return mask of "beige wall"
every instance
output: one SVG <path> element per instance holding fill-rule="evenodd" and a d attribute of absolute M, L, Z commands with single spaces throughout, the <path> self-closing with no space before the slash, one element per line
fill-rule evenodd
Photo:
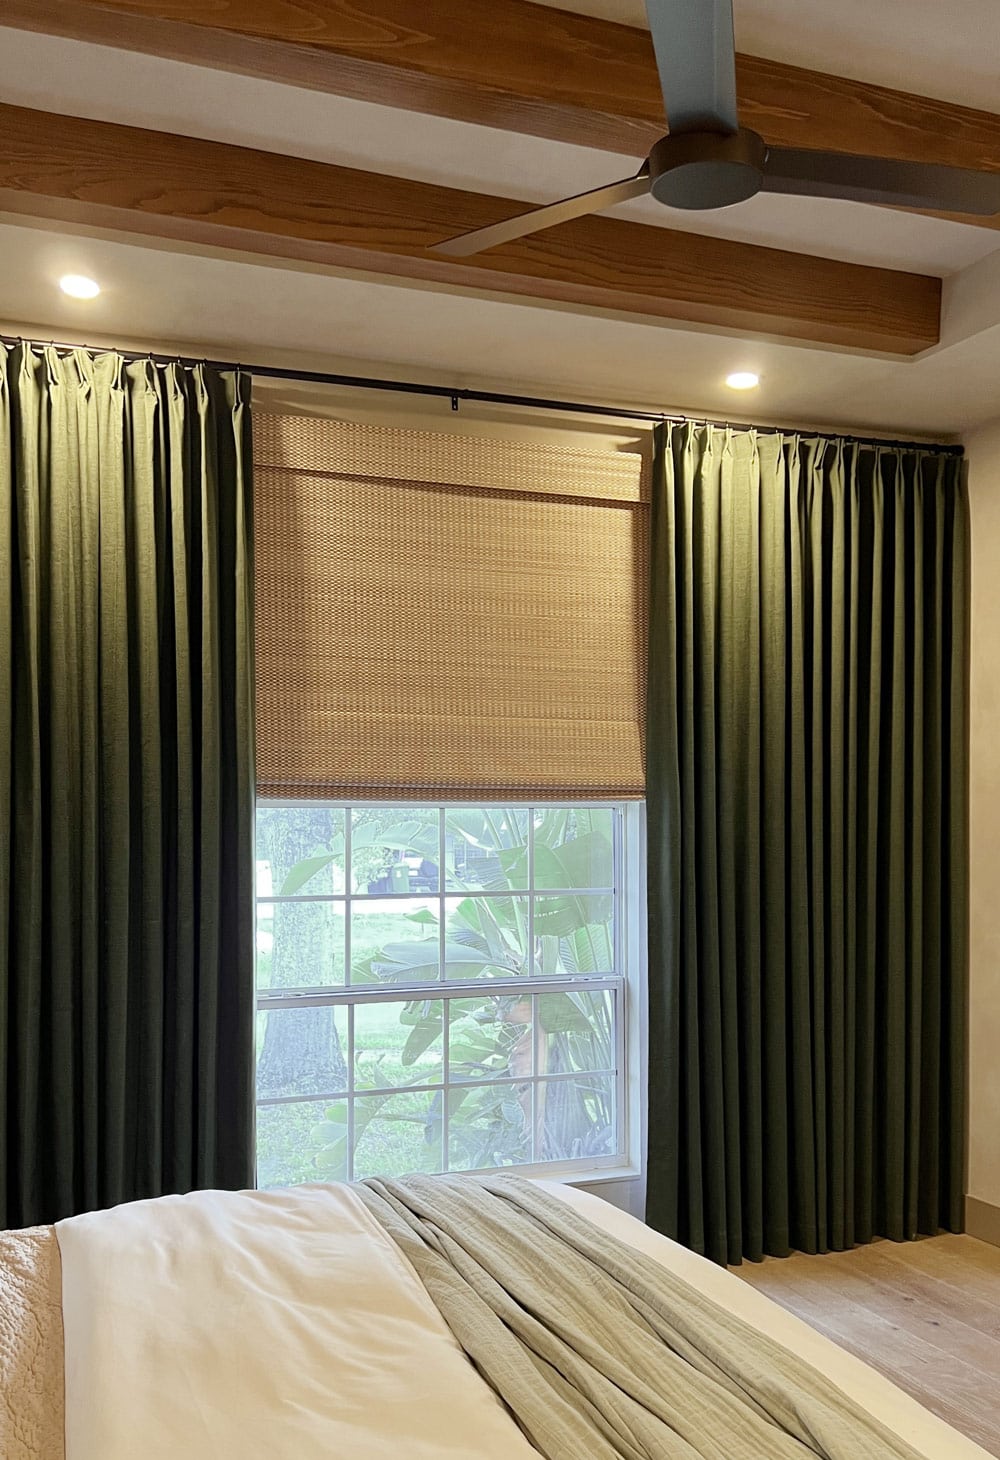
<path fill-rule="evenodd" d="M 975 433 L 967 441 L 972 532 L 970 776 L 970 841 L 971 863 L 970 904 L 970 1152 L 967 1192 L 979 1201 L 1000 1207 L 1000 418 Z"/>

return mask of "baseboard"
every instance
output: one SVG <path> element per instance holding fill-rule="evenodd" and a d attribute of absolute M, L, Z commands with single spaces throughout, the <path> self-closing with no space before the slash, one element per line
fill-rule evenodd
<path fill-rule="evenodd" d="M 965 1227 L 967 1234 L 996 1246 L 1000 1246 L 1000 1206 L 995 1205 L 971 1196 L 965 1196 Z"/>

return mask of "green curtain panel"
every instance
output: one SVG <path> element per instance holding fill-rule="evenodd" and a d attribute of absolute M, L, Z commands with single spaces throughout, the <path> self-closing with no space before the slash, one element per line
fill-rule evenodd
<path fill-rule="evenodd" d="M 967 503 L 962 461 L 946 452 L 686 425 L 658 430 L 653 491 L 647 763 L 650 935 L 649 1221 L 718 1262 L 848 1247 L 878 1235 L 901 1239 L 961 1225 L 964 1166 L 967 919 Z"/>
<path fill-rule="evenodd" d="M 0 1100 L 0 1227 L 42 1223 L 122 1201 L 207 1186 L 238 1187 L 253 1183 L 253 829 L 251 469 L 249 408 L 240 376 L 97 353 L 0 345 Z"/>

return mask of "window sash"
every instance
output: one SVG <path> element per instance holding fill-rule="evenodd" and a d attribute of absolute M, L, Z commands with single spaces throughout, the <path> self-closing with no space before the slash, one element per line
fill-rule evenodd
<path fill-rule="evenodd" d="M 310 902 L 341 903 L 369 901 L 373 902 L 427 900 L 439 900 L 442 894 L 438 892 L 407 891 L 403 892 L 370 893 L 270 894 L 257 894 L 257 906 L 283 903 Z M 531 888 L 524 886 L 502 891 L 483 889 L 445 889 L 443 895 L 446 901 L 467 898 L 476 900 L 505 899 L 515 897 L 574 896 L 614 896 L 616 888 L 609 886 L 558 888 Z"/>
<path fill-rule="evenodd" d="M 624 982 L 622 975 L 610 973 L 593 975 L 566 975 L 558 977 L 519 975 L 508 978 L 457 979 L 410 984 L 337 986 L 263 990 L 258 995 L 258 1013 L 274 1008 L 328 1007 L 383 1002 L 410 1003 L 423 990 L 435 998 L 466 998 L 477 995 L 515 993 L 528 997 L 539 994 L 619 988 Z M 398 991 L 405 987 L 405 996 Z"/>
<path fill-rule="evenodd" d="M 403 1093 L 445 1093 L 459 1089 L 502 1085 L 531 1090 L 532 1161 L 520 1165 L 475 1170 L 532 1170 L 549 1175 L 619 1168 L 632 1150 L 629 1074 L 630 991 L 624 965 L 626 906 L 624 875 L 625 805 L 605 799 L 541 803 L 507 797 L 501 802 L 458 800 L 415 801 L 399 798 L 371 801 L 318 798 L 258 798 L 257 807 L 289 809 L 321 807 L 345 812 L 344 893 L 257 894 L 256 905 L 303 902 L 343 904 L 345 919 L 345 984 L 336 986 L 268 988 L 257 991 L 257 1012 L 316 1007 L 344 1007 L 347 1011 L 346 1086 L 335 1091 L 256 1097 L 258 1109 L 335 1100 L 348 1102 L 348 1179 L 353 1179 L 355 1101 L 370 1096 L 391 1096 Z M 591 1070 L 533 1074 L 468 1080 L 449 1078 L 449 1019 L 442 1009 L 442 1079 L 398 1086 L 356 1088 L 354 1007 L 382 1003 L 404 1004 L 425 995 L 441 1002 L 487 995 L 520 994 L 527 998 L 543 994 L 599 992 L 611 992 L 615 1067 Z M 603 973 L 550 976 L 527 974 L 475 979 L 447 979 L 444 953 L 447 903 L 462 898 L 525 898 L 528 908 L 527 949 L 534 948 L 534 902 L 539 896 L 610 896 L 612 900 L 612 970 Z M 525 810 L 531 824 L 535 810 L 599 810 L 612 812 L 613 887 L 534 888 L 534 835 L 529 835 L 526 886 L 502 891 L 446 887 L 446 824 L 449 810 L 481 807 L 495 811 Z M 374 807 L 405 812 L 439 812 L 439 886 L 436 892 L 369 893 L 352 891 L 351 836 L 353 810 Z M 437 978 L 383 985 L 351 984 L 351 905 L 396 900 L 439 904 L 440 972 Z M 549 1160 L 537 1156 L 536 1097 L 540 1086 L 589 1078 L 614 1080 L 616 1150 L 605 1155 Z M 447 1169 L 449 1146 L 449 1101 L 442 1100 L 442 1151 Z"/>
<path fill-rule="evenodd" d="M 354 1180 L 356 1149 L 355 1108 L 357 1100 L 410 1094 L 445 1095 L 458 1090 L 506 1087 L 522 1092 L 530 1091 L 530 1160 L 501 1167 L 475 1167 L 470 1174 L 498 1171 L 532 1171 L 551 1176 L 619 1168 L 629 1154 L 629 1122 L 625 1004 L 627 992 L 623 979 L 613 978 L 590 982 L 612 991 L 616 1067 L 518 1076 L 489 1076 L 479 1080 L 451 1079 L 449 1068 L 449 1021 L 445 1014 L 442 1020 L 442 1078 L 402 1086 L 356 1087 L 354 1006 L 376 1000 L 351 998 L 348 1005 L 348 1036 L 345 1057 L 348 1086 L 332 1091 L 256 1098 L 257 1110 L 286 1106 L 339 1101 L 347 1104 L 346 1180 Z M 591 1080 L 613 1080 L 615 1123 L 615 1148 L 599 1156 L 570 1157 L 559 1160 L 544 1159 L 537 1151 L 541 1133 L 538 1106 L 538 1090 L 558 1084 Z M 451 1111 L 447 1097 L 441 1101 L 441 1148 L 443 1170 L 464 1171 L 449 1164 Z M 546 980 L 549 992 L 574 992 L 577 983 L 558 985 Z M 309 999 L 314 1006 L 320 1001 Z"/>
<path fill-rule="evenodd" d="M 469 981 L 447 978 L 445 952 L 447 933 L 445 913 L 449 902 L 465 897 L 473 900 L 524 898 L 528 903 L 527 948 L 534 947 L 534 910 L 536 898 L 597 896 L 612 897 L 612 969 L 606 971 L 624 978 L 623 947 L 625 912 L 622 895 L 624 860 L 624 807 L 621 802 L 600 800 L 541 803 L 507 798 L 501 802 L 471 802 L 467 799 L 429 802 L 400 799 L 361 802 L 341 799 L 258 798 L 257 807 L 294 810 L 298 807 L 315 807 L 344 812 L 344 893 L 256 894 L 256 907 L 300 903 L 343 905 L 345 918 L 344 984 L 318 987 L 286 986 L 279 991 L 284 996 L 299 988 L 310 993 L 372 988 L 353 981 L 351 949 L 351 906 L 356 903 L 423 901 L 437 903 L 439 915 L 439 975 L 433 979 L 395 980 L 392 988 L 413 991 L 423 988 L 454 991 Z M 534 887 L 535 835 L 528 836 L 526 886 L 498 891 L 448 887 L 446 875 L 447 818 L 450 811 L 481 808 L 502 813 L 511 808 L 526 812 L 530 823 L 536 810 L 611 811 L 613 886 L 558 888 Z M 439 886 L 436 892 L 369 893 L 352 891 L 352 811 L 364 808 L 423 813 L 438 811 L 438 852 Z M 478 992 L 487 984 L 494 989 L 499 979 L 472 981 Z M 593 975 L 571 975 L 575 983 Z M 533 986 L 540 976 L 529 975 Z M 258 990 L 258 998 L 272 991 Z"/>

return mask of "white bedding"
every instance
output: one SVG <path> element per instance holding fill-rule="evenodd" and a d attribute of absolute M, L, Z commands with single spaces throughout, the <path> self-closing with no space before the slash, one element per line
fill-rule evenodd
<path fill-rule="evenodd" d="M 470 1460 L 474 1457 L 537 1460 L 536 1452 L 470 1365 L 405 1260 L 346 1185 L 239 1194 L 209 1192 L 142 1202 L 61 1222 L 56 1228 L 62 1256 L 66 1394 L 66 1460 L 331 1460 Z"/>
<path fill-rule="evenodd" d="M 409 1266 L 347 1186 L 312 1186 L 259 1194 L 209 1192 L 133 1204 L 60 1223 L 66 1375 L 66 1460 L 292 1460 L 530 1460 L 538 1455 L 466 1359 Z M 655 1257 L 772 1337 L 807 1357 L 930 1460 L 984 1460 L 985 1452 L 928 1413 L 887 1381 L 730 1274 L 660 1236 L 598 1198 L 554 1183 L 542 1183 L 612 1234 Z"/>

